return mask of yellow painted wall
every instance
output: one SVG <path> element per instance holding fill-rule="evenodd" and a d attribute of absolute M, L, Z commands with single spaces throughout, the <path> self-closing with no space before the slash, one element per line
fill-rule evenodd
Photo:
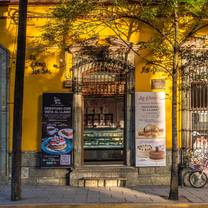
<path fill-rule="evenodd" d="M 69 92 L 69 89 L 64 89 L 63 86 L 64 72 L 71 66 L 72 62 L 71 57 L 69 60 L 69 65 L 66 69 L 53 66 L 55 65 L 60 66 L 60 51 L 56 48 L 50 48 L 51 54 L 46 53 L 41 56 L 39 60 L 45 61 L 49 70 L 50 70 L 51 74 L 32 75 L 32 72 L 29 59 L 31 54 L 36 50 L 33 42 L 40 33 L 40 26 L 44 24 L 47 18 L 43 18 L 47 12 L 48 7 L 44 6 L 30 6 L 28 12 L 29 20 L 28 18 L 27 37 L 27 60 L 25 72 L 24 90 L 23 133 L 23 141 L 22 145 L 23 151 L 39 151 L 41 132 L 41 95 L 45 92 Z M 4 16 L 8 19 L 0 19 L 0 44 L 9 50 L 10 54 L 10 128 L 10 134 L 9 139 L 11 148 L 12 135 L 13 127 L 12 129 L 13 119 L 13 98 L 15 66 L 15 56 L 17 32 L 17 26 L 15 22 L 18 18 L 15 14 L 17 7 L 15 6 L 6 7 L 0 8 L 0 16 Z M 165 75 L 160 73 L 152 74 L 151 73 L 145 74 L 141 73 L 142 65 L 142 60 L 137 56 L 136 63 L 135 79 L 136 85 L 136 91 L 147 92 L 155 91 L 151 89 L 151 79 L 155 79 L 160 78 Z M 166 87 L 165 92 L 167 93 L 166 106 L 167 149 L 171 147 L 171 81 L 166 79 Z M 132 36 L 135 41 L 149 38 L 151 33 L 147 30 L 144 30 Z M 101 39 L 109 35 L 113 35 L 113 31 L 105 28 L 99 31 Z"/>
<path fill-rule="evenodd" d="M 63 68 L 58 68 L 53 66 L 54 64 L 60 67 L 60 61 L 59 52 L 58 48 L 53 48 L 49 50 L 54 51 L 49 54 L 44 54 L 40 59 L 46 62 L 48 68 L 51 72 L 51 74 L 32 74 L 32 70 L 30 66 L 30 62 L 29 57 L 33 53 L 35 49 L 33 43 L 34 39 L 40 34 L 40 26 L 43 25 L 47 18 L 36 18 L 36 16 L 42 16 L 47 13 L 47 7 L 30 6 L 28 10 L 28 16 L 33 18 L 29 18 L 27 24 L 27 50 L 26 48 L 27 58 L 25 71 L 24 88 L 23 114 L 23 118 L 22 147 L 23 151 L 39 151 L 40 142 L 41 134 L 41 97 L 42 93 L 47 92 L 69 92 L 69 89 L 63 89 L 63 75 L 65 72 Z M 17 21 L 17 17 L 15 14 L 17 10 L 16 6 L 10 6 L 6 7 L 0 8 L 0 15 L 8 18 L 6 19 L 0 19 L 0 44 L 4 47 L 8 49 L 10 54 L 10 71 L 9 75 L 10 81 L 10 102 L 9 100 L 10 108 L 10 113 L 9 118 L 10 122 L 9 133 L 9 144 L 11 149 L 12 134 L 13 130 L 13 115 L 14 93 L 15 65 L 16 42 L 17 36 L 17 25 L 15 22 Z"/>
<path fill-rule="evenodd" d="M 159 72 L 153 73 L 152 72 L 148 73 L 144 73 L 142 72 L 142 68 L 144 65 L 144 61 L 141 57 L 137 57 L 136 61 L 135 82 L 135 91 L 138 92 L 165 92 L 166 94 L 166 104 L 165 102 L 166 108 L 166 144 L 168 149 L 170 149 L 172 145 L 172 121 L 171 123 L 172 115 L 171 117 L 172 111 L 172 103 L 171 105 L 172 100 L 171 87 L 172 89 L 171 79 L 167 74 L 163 72 Z M 154 35 L 150 29 L 143 27 L 140 31 L 140 41 L 146 41 L 151 38 L 152 35 Z M 165 89 L 151 89 L 151 80 L 153 80 L 154 79 L 164 79 L 165 81 Z M 147 54 L 142 54 L 144 57 L 150 55 L 145 51 L 143 52 Z"/>
<path fill-rule="evenodd" d="M 154 74 L 150 73 L 146 74 L 142 73 L 141 72 L 142 65 L 138 64 L 140 65 L 137 65 L 135 74 L 136 76 L 136 92 L 166 92 L 166 140 L 167 148 L 169 148 L 173 145 L 171 145 L 172 139 L 171 141 L 172 135 L 171 137 L 172 131 L 172 124 L 171 120 L 172 116 L 171 117 L 172 110 L 171 103 L 172 99 L 171 92 L 171 80 L 169 80 L 160 73 L 156 73 Z M 151 89 L 151 80 L 153 79 L 165 79 L 166 81 L 166 83 L 165 90 L 163 90 Z"/>

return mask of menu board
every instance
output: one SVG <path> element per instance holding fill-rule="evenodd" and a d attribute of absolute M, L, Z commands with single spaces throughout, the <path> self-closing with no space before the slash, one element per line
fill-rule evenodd
<path fill-rule="evenodd" d="M 166 166 L 166 137 L 165 132 L 166 134 L 165 109 L 165 92 L 137 92 L 135 96 L 135 119 L 135 136 L 136 140 L 135 145 L 136 151 L 136 167 L 162 166 Z"/>
<path fill-rule="evenodd" d="M 73 136 L 72 121 L 72 105 L 73 95 L 68 93 L 44 93 L 42 97 L 42 127 L 41 150 L 41 167 L 70 167 L 72 164 Z"/>

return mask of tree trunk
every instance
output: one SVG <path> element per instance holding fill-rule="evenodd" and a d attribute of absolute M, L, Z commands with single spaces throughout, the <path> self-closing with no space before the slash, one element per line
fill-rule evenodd
<path fill-rule="evenodd" d="M 17 49 L 16 62 L 15 85 L 14 100 L 14 104 L 13 127 L 13 138 L 12 161 L 12 168 L 11 189 L 11 200 L 15 201 L 21 199 L 21 154 L 22 132 L 22 121 L 23 99 L 24 79 L 25 57 L 26 35 L 26 30 L 27 8 L 27 0 L 20 0 L 19 3 L 19 11 L 18 34 Z"/>
<path fill-rule="evenodd" d="M 177 5 L 175 5 L 174 19 L 175 19 L 174 25 L 175 33 L 174 41 L 173 58 L 173 64 L 172 83 L 172 157 L 171 172 L 170 191 L 169 195 L 169 199 L 174 200 L 178 200 L 178 147 L 177 128 L 177 91 L 178 71 L 178 22 L 177 9 Z"/>
<path fill-rule="evenodd" d="M 177 74 L 176 72 L 173 76 L 172 91 L 172 156 L 171 173 L 171 177 L 170 188 L 169 199 L 174 200 L 178 200 L 178 147 L 177 128 Z"/>

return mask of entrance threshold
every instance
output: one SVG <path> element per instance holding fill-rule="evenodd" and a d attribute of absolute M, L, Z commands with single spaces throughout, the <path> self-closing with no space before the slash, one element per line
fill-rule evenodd
<path fill-rule="evenodd" d="M 128 167 L 126 165 L 120 164 L 102 164 L 98 163 L 98 164 L 93 163 L 92 165 L 92 163 L 88 164 L 86 163 L 82 166 L 85 167 L 93 167 L 97 166 L 102 167 Z"/>
<path fill-rule="evenodd" d="M 126 185 L 126 180 L 128 179 L 124 178 L 112 177 L 111 178 L 103 177 L 98 177 L 100 178 L 94 177 L 96 178 L 83 178 L 79 180 L 80 181 L 78 182 L 83 184 L 83 187 L 125 187 Z"/>
<path fill-rule="evenodd" d="M 95 165 L 104 166 L 102 165 L 108 166 L 112 166 L 117 165 L 121 166 L 125 163 L 122 161 L 88 161 L 90 162 L 85 161 L 84 165 Z"/>

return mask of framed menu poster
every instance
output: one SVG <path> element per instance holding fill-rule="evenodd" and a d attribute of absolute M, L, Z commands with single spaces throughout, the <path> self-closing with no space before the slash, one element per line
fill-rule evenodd
<path fill-rule="evenodd" d="M 166 133 L 165 110 L 165 92 L 137 92 L 135 96 L 135 135 L 136 142 L 135 140 L 136 166 L 140 167 L 159 166 L 166 166 Z"/>
<path fill-rule="evenodd" d="M 45 167 L 49 168 L 56 167 L 70 167 L 72 164 L 73 140 L 72 117 L 72 105 L 73 95 L 68 93 L 44 93 L 42 97 L 42 127 L 41 150 L 41 167 Z"/>

